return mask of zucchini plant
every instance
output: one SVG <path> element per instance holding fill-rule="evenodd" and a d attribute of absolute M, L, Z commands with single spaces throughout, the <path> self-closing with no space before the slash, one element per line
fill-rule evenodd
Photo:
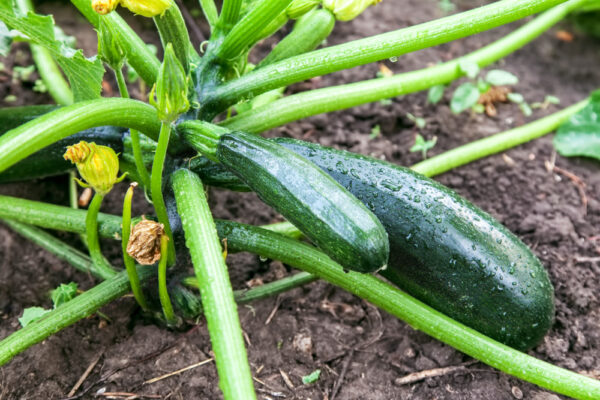
<path fill-rule="evenodd" d="M 61 329 L 95 312 L 99 307 L 131 291 L 142 309 L 174 328 L 205 315 L 224 399 L 256 399 L 236 304 L 278 293 L 321 278 L 350 291 L 444 342 L 509 374 L 575 398 L 600 398 L 600 382 L 539 361 L 521 352 L 537 344 L 551 326 L 554 310 L 552 285 L 541 263 L 520 240 L 483 211 L 428 177 L 543 135 L 586 106 L 586 100 L 533 123 L 423 161 L 410 170 L 364 156 L 285 139 L 265 140 L 258 133 L 312 115 L 343 109 L 412 92 L 442 87 L 469 72 L 465 65 L 481 69 L 525 45 L 589 0 L 506 0 L 430 22 L 318 50 L 337 22 L 353 19 L 378 0 L 224 0 L 220 12 L 213 0 L 199 0 L 212 34 L 207 42 L 194 49 L 180 10 L 173 0 L 70 0 L 98 31 L 98 57 L 86 58 L 80 50 L 65 50 L 51 17 L 36 14 L 28 0 L 11 0 L 0 3 L 1 43 L 9 43 L 15 30 L 29 41 L 45 85 L 58 105 L 0 109 L 0 183 L 67 173 L 75 163 L 85 184 L 97 193 L 86 211 L 0 195 L 0 218 L 15 231 L 104 282 L 28 320 L 22 329 L 0 341 L 0 364 Z M 487 30 L 544 11 L 540 16 L 492 44 L 452 61 L 414 72 L 283 96 L 286 86 L 318 76 L 419 50 Z M 205 193 L 206 186 L 219 186 L 238 191 L 252 191 L 291 222 L 261 227 L 213 220 Z M 306 272 L 241 293 L 232 289 L 224 256 L 227 252 L 246 251 L 282 261 Z M 125 195 L 122 216 L 99 213 L 102 198 L 120 178 L 137 182 L 152 203 L 156 214 L 144 220 L 130 215 L 134 184 Z M 115 11 L 120 7 L 154 21 L 165 53 L 161 61 Z M 293 19 L 293 29 L 256 65 L 249 64 L 248 55 L 259 42 L 275 33 Z M 151 89 L 149 104 L 130 99 L 122 70 L 126 62 Z M 103 257 L 97 237 L 120 238 L 126 270 L 120 272 Z M 83 254 L 39 228 L 57 229 L 84 235 L 90 255 Z M 101 98 L 102 79 L 107 70 L 114 74 L 121 98 Z M 146 284 L 154 277 L 158 291 Z"/>

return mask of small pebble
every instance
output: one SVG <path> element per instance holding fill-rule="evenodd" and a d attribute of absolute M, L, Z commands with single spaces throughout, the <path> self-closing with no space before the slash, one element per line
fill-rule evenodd
<path fill-rule="evenodd" d="M 520 388 L 516 387 L 518 386 L 513 386 L 511 390 L 512 394 L 516 399 L 520 400 L 523 398 L 523 394 Z"/>

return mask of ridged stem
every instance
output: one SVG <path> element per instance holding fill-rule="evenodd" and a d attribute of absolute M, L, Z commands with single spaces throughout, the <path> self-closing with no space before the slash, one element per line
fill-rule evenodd
<path fill-rule="evenodd" d="M 150 50 L 146 44 L 120 16 L 116 11 L 108 14 L 104 17 L 113 27 L 117 33 L 121 47 L 125 50 L 128 62 L 148 85 L 152 86 L 156 80 L 160 63 L 156 56 Z M 99 15 L 92 9 L 90 0 L 70 0 L 91 24 L 97 29 Z"/>
<path fill-rule="evenodd" d="M 166 48 L 167 44 L 171 43 L 178 59 L 183 67 L 185 72 L 188 73 L 190 68 L 190 53 L 198 60 L 199 56 L 191 45 L 189 34 L 182 15 L 176 3 L 172 1 L 172 5 L 162 14 L 153 18 L 153 19 L 158 30 L 163 48 Z"/>
<path fill-rule="evenodd" d="M 226 33 L 230 31 L 232 27 L 236 24 L 239 18 L 243 0 L 223 0 L 223 3 L 220 15 L 218 20 L 217 25 L 218 30 L 222 33 Z"/>
<path fill-rule="evenodd" d="M 110 125 L 126 127 L 139 130 L 156 140 L 160 127 L 160 123 L 157 117 L 155 108 L 142 102 L 129 99 L 113 98 L 100 99 L 81 102 L 54 110 L 22 125 L 0 136 L 0 172 L 39 150 L 61 139 L 89 128 Z"/>
<path fill-rule="evenodd" d="M 145 165 L 140 144 L 140 133 L 134 129 L 130 129 L 131 142 L 135 165 L 137 170 L 137 174 L 141 181 L 141 183 L 148 191 L 151 182 L 150 177 Z M 129 98 L 129 94 L 122 70 L 123 69 L 114 70 L 120 94 L 122 98 Z"/>
<path fill-rule="evenodd" d="M 467 60 L 478 65 L 482 68 L 502 58 L 529 43 L 566 16 L 570 12 L 578 7 L 587 0 L 571 0 L 548 11 L 516 30 L 491 44 L 457 59 L 429 68 L 400 74 L 387 78 L 373 79 L 355 83 L 313 90 L 289 96 L 224 121 L 222 125 L 231 129 L 258 133 L 287 123 L 314 115 L 348 108 L 363 104 L 427 89 L 435 85 L 446 84 L 464 75 L 459 66 L 460 62 Z"/>
<path fill-rule="evenodd" d="M 88 208 L 86 216 L 86 233 L 87 245 L 93 264 L 100 275 L 105 279 L 115 276 L 116 272 L 111 266 L 104 257 L 101 252 L 98 235 L 98 224 L 97 220 L 100 208 L 104 197 L 96 192 Z"/>
<path fill-rule="evenodd" d="M 222 255 L 222 249 L 214 222 L 204 192 L 203 186 L 198 176 L 188 170 L 180 169 L 173 174 L 173 186 L 178 212 L 181 218 L 187 245 L 189 249 L 200 291 L 204 311 L 215 357 L 215 361 L 219 377 L 219 384 L 226 400 L 256 399 L 253 383 L 232 288 L 229 280 L 227 268 Z"/>
<path fill-rule="evenodd" d="M 209 24 L 212 32 L 215 28 L 218 22 L 218 12 L 214 0 L 199 0 L 200 4 L 205 17 Z"/>
<path fill-rule="evenodd" d="M 134 192 L 135 184 L 131 184 L 127 191 L 124 200 L 122 218 L 122 231 L 121 235 L 123 259 L 126 269 L 132 291 L 137 302 L 145 311 L 149 308 L 142 290 L 134 259 L 127 253 L 127 247 L 131 232 L 131 215 L 132 199 Z"/>
<path fill-rule="evenodd" d="M 230 60 L 240 55 L 247 50 L 260 39 L 260 35 L 266 24 L 283 12 L 288 7 L 292 0 L 259 0 L 249 13 L 244 16 L 231 30 L 217 51 L 217 58 L 224 60 Z"/>
<path fill-rule="evenodd" d="M 407 28 L 303 54 L 260 68 L 237 79 L 228 82 L 218 87 L 206 98 L 202 100 L 202 114 L 209 116 L 215 115 L 240 100 L 257 95 L 276 88 L 337 71 L 393 57 L 434 46 L 497 27 L 541 11 L 563 2 L 565 0 L 502 0 L 476 9 Z"/>

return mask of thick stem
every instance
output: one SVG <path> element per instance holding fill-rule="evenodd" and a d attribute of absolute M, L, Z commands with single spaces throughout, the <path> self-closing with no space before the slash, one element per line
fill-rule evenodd
<path fill-rule="evenodd" d="M 156 80 L 160 63 L 156 56 L 150 50 L 146 44 L 120 16 L 117 12 L 112 12 L 104 17 L 114 28 L 119 38 L 119 42 L 126 53 L 128 62 L 149 86 L 152 86 Z M 90 0 L 70 0 L 94 27 L 98 29 L 98 14 L 92 9 Z"/>
<path fill-rule="evenodd" d="M 244 18 L 237 23 L 226 37 L 222 44 L 217 51 L 217 57 L 222 60 L 228 60 L 236 58 L 246 51 L 260 39 L 260 35 L 266 24 L 284 11 L 288 7 L 292 0 L 260 0 Z"/>
<path fill-rule="evenodd" d="M 589 99 L 579 102 L 553 114 L 517 128 L 506 131 L 489 137 L 474 141 L 443 153 L 416 164 L 410 168 L 426 176 L 432 176 L 437 175 L 479 159 L 495 154 L 527 142 L 542 136 L 556 129 L 572 115 L 578 112 L 589 103 Z"/>
<path fill-rule="evenodd" d="M 76 133 L 94 127 L 110 125 L 132 128 L 139 130 L 156 140 L 160 127 L 160 123 L 157 117 L 155 108 L 147 104 L 135 100 L 115 98 L 105 98 L 81 102 L 49 112 L 4 134 L 0 138 L 0 172 L 39 150 L 59 140 Z"/>
<path fill-rule="evenodd" d="M 177 324 L 177 318 L 174 313 L 167 287 L 167 263 L 169 247 L 168 245 L 169 239 L 166 235 L 163 235 L 160 240 L 161 256 L 158 267 L 158 281 L 159 297 L 165 318 L 165 319 L 169 325 L 173 326 Z"/>
<path fill-rule="evenodd" d="M 151 184 L 150 176 L 146 168 L 143 158 L 142 151 L 140 145 L 140 133 L 134 129 L 130 129 L 130 134 L 132 147 L 132 151 L 134 156 L 134 160 L 137 172 L 142 184 L 147 191 L 150 187 L 150 182 Z M 118 69 L 114 71 L 116 78 L 120 94 L 122 98 L 129 98 L 129 94 L 122 70 L 123 69 Z"/>
<path fill-rule="evenodd" d="M 231 29 L 237 22 L 239 18 L 243 0 L 224 0 L 219 18 L 217 25 L 218 30 L 222 33 L 228 33 Z"/>
<path fill-rule="evenodd" d="M 393 57 L 434 46 L 497 27 L 541 11 L 565 1 L 563 0 L 502 0 L 476 9 L 407 28 L 315 51 L 287 59 L 256 70 L 237 79 L 228 82 L 218 87 L 209 97 L 202 99 L 203 115 L 212 116 L 242 99 L 260 94 L 273 89 L 329 73 Z"/>
<path fill-rule="evenodd" d="M 145 311 L 149 308 L 142 290 L 134 259 L 127 253 L 127 246 L 129 241 L 131 230 L 131 214 L 132 200 L 135 184 L 132 184 L 127 191 L 124 199 L 122 221 L 122 248 L 123 258 L 132 291 L 137 302 Z"/>
<path fill-rule="evenodd" d="M 169 240 L 168 264 L 172 266 L 175 262 L 175 250 L 172 232 L 169 221 L 166 207 L 162 191 L 162 176 L 171 129 L 170 123 L 162 123 L 158 142 L 152 166 L 151 183 L 151 192 L 153 204 L 159 221 L 164 226 L 165 232 Z"/>
<path fill-rule="evenodd" d="M 448 83 L 464 75 L 459 66 L 460 61 L 467 60 L 476 64 L 482 68 L 510 54 L 536 38 L 587 0 L 572 0 L 548 11 L 506 36 L 489 45 L 462 57 L 430 68 L 396 75 L 392 77 L 375 79 L 360 82 L 314 90 L 289 96 L 224 121 L 222 125 L 231 129 L 258 133 L 309 116 L 348 108 L 363 104 L 427 89 L 436 85 Z"/>
<path fill-rule="evenodd" d="M 153 19 L 158 30 L 163 48 L 166 48 L 167 44 L 171 43 L 177 57 L 187 74 L 190 68 L 190 52 L 198 60 L 199 56 L 195 51 L 191 45 L 189 34 L 182 15 L 176 3 L 174 1 L 170 8 L 166 10 L 163 14 L 155 17 Z"/>
<path fill-rule="evenodd" d="M 116 274 L 116 272 L 110 265 L 101 253 L 98 235 L 98 222 L 97 220 L 100 208 L 103 200 L 103 196 L 96 193 L 93 198 L 88 208 L 86 216 L 86 231 L 87 245 L 90 255 L 95 268 L 104 279 L 110 278 Z"/>
<path fill-rule="evenodd" d="M 190 171 L 181 169 L 173 173 L 173 188 L 178 209 L 198 282 L 212 345 L 221 388 L 225 399 L 256 399 L 239 319 L 227 268 L 222 255 L 222 249 L 200 179 Z"/>
<path fill-rule="evenodd" d="M 214 0 L 200 0 L 200 4 L 203 12 L 207 20 L 212 32 L 217 24 L 218 20 L 218 12 Z"/>

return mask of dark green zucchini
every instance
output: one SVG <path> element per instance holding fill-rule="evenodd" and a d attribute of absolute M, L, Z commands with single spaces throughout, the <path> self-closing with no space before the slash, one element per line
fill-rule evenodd
<path fill-rule="evenodd" d="M 346 268 L 362 272 L 372 272 L 387 265 L 389 253 L 389 244 L 387 234 L 378 219 L 359 201 L 330 177 L 312 163 L 272 141 L 266 140 L 258 136 L 241 132 L 220 135 L 216 151 L 217 159 L 227 168 L 237 175 L 267 204 L 273 207 L 291 222 L 328 255 Z"/>
<path fill-rule="evenodd" d="M 365 204 L 380 220 L 386 229 L 390 239 L 390 265 L 381 274 L 407 292 L 447 315 L 501 342 L 518 349 L 526 349 L 536 345 L 550 328 L 554 316 L 553 287 L 543 266 L 525 244 L 492 217 L 446 187 L 411 170 L 365 156 L 290 139 L 276 139 L 277 142 L 318 165 Z"/>

